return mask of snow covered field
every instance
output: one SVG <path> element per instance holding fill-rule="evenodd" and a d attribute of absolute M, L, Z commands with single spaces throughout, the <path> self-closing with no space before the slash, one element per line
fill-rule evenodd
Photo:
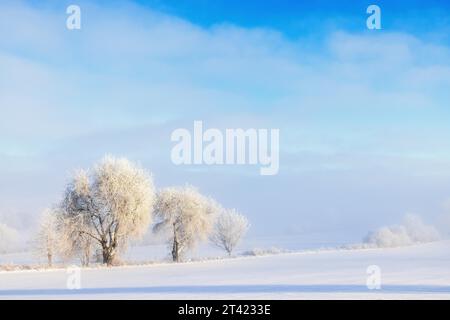
<path fill-rule="evenodd" d="M 0 272 L 0 299 L 176 299 L 450 299 L 450 241 L 442 241 L 433 243 L 390 249 L 340 250 L 316 251 L 293 253 L 284 253 L 274 255 L 182 263 L 178 264 L 162 263 L 146 266 L 133 266 L 109 268 L 91 268 L 81 270 L 81 290 L 67 290 L 68 275 L 66 270 Z M 368 265 L 378 265 L 381 269 L 381 290 L 369 290 L 365 284 L 368 276 L 366 272 Z"/>

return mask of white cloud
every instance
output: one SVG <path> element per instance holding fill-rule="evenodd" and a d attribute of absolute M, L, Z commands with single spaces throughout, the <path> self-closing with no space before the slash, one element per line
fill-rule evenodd
<path fill-rule="evenodd" d="M 369 200 L 373 179 L 377 181 L 375 189 L 379 191 L 379 176 L 389 174 L 400 186 L 409 184 L 407 172 L 425 173 L 427 181 L 434 181 L 430 174 L 431 168 L 444 177 L 450 170 L 441 158 L 431 162 L 425 157 L 418 160 L 413 154 L 435 155 L 436 150 L 449 150 L 449 125 L 430 119 L 425 126 L 421 122 L 425 114 L 444 119 L 448 94 L 440 88 L 450 82 L 450 53 L 447 47 L 417 39 L 413 35 L 385 32 L 378 36 L 337 32 L 318 39 L 288 39 L 275 30 L 243 28 L 226 24 L 203 28 L 187 21 L 129 4 L 114 8 L 82 2 L 82 29 L 78 32 L 65 30 L 65 11 L 57 6 L 32 6 L 16 1 L 0 3 L 0 100 L 0 175 L 2 180 L 0 200 L 8 210 L 37 211 L 44 202 L 58 194 L 67 172 L 75 166 L 89 165 L 106 151 L 132 157 L 160 170 L 157 175 L 161 181 L 200 183 L 206 189 L 212 188 L 211 177 L 199 177 L 171 166 L 169 154 L 170 145 L 169 132 L 174 128 L 190 126 L 193 120 L 202 119 L 210 127 L 272 127 L 281 129 L 282 143 L 281 172 L 289 172 L 293 176 L 276 179 L 277 199 L 294 218 L 327 208 L 321 199 L 312 196 L 304 185 L 305 203 L 297 210 L 291 196 L 307 175 L 330 175 L 329 180 L 322 178 L 307 180 L 314 191 L 329 190 L 325 196 L 343 216 L 350 205 L 336 198 L 353 196 L 343 192 L 335 197 L 329 189 L 338 188 L 344 183 L 351 184 L 346 191 L 358 190 L 362 184 Z M 261 200 L 259 194 L 266 189 L 250 174 L 243 178 L 241 195 L 232 206 L 246 206 L 250 215 L 272 218 L 269 210 L 275 210 L 269 198 Z M 351 205 L 349 216 L 353 219 L 367 203 L 359 202 Z M 409 202 L 392 200 L 392 206 L 407 209 Z M 37 191 L 34 185 L 43 180 L 47 182 L 46 188 Z M 219 173 L 211 173 L 226 184 L 228 177 Z M 346 179 L 350 170 L 356 177 L 349 183 Z M 20 185 L 30 197 L 23 201 Z"/>

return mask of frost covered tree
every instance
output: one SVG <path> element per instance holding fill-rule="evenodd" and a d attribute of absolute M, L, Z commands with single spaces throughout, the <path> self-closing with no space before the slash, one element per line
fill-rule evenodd
<path fill-rule="evenodd" d="M 91 257 L 95 249 L 95 240 L 83 231 L 86 230 L 86 225 L 82 222 L 83 216 L 68 217 L 61 214 L 58 225 L 58 229 L 60 236 L 60 253 L 63 259 L 68 260 L 76 256 L 79 257 L 82 266 L 89 266 Z"/>
<path fill-rule="evenodd" d="M 13 228 L 5 224 L 0 223 L 0 253 L 3 253 L 8 252 L 16 248 L 19 238 L 19 234 L 16 229 Z"/>
<path fill-rule="evenodd" d="M 169 244 L 171 248 L 172 261 L 179 262 L 184 253 L 195 246 L 199 241 L 207 239 L 208 235 L 210 234 L 213 218 L 218 209 L 217 204 L 213 200 L 202 195 L 194 188 L 189 185 L 184 187 L 173 187 L 164 189 L 158 193 L 155 209 L 155 215 L 158 220 L 154 227 L 154 232 L 162 232 L 164 229 L 169 235 Z"/>
<path fill-rule="evenodd" d="M 120 251 L 124 249 L 129 241 L 142 237 L 148 228 L 151 220 L 151 213 L 154 202 L 154 188 L 151 175 L 142 168 L 123 158 L 116 158 L 107 155 L 89 171 L 82 170 L 78 172 L 67 186 L 61 207 L 65 221 L 69 223 L 69 230 L 84 238 L 81 239 L 94 241 L 102 251 L 103 263 L 110 265 L 114 263 Z"/>
<path fill-rule="evenodd" d="M 234 249 L 249 229 L 249 223 L 247 218 L 232 208 L 231 210 L 223 210 L 216 219 L 213 231 L 210 237 L 211 242 L 220 248 L 224 250 L 230 255 Z"/>
<path fill-rule="evenodd" d="M 58 214 L 56 210 L 50 209 L 45 209 L 42 214 L 39 221 L 38 231 L 36 235 L 35 242 L 35 247 L 37 255 L 41 257 L 46 257 L 48 265 L 50 268 L 53 264 L 53 262 L 55 257 L 59 251 L 60 241 L 60 237 L 58 233 Z"/>
<path fill-rule="evenodd" d="M 404 217 L 402 225 L 390 226 L 386 226 L 368 234 L 364 240 L 365 243 L 373 246 L 384 247 L 394 247 L 411 245 L 417 243 L 424 243 L 440 240 L 440 235 L 438 231 L 434 226 L 425 224 L 419 216 L 412 214 L 408 214 Z"/>

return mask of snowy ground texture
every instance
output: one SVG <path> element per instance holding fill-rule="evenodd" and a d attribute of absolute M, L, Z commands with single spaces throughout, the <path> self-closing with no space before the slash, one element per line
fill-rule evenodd
<path fill-rule="evenodd" d="M 181 264 L 163 263 L 146 266 L 132 266 L 109 268 L 90 268 L 81 270 L 81 289 L 69 290 L 66 285 L 68 276 L 65 269 L 42 271 L 22 271 L 0 272 L 0 299 L 450 299 L 450 241 L 432 243 L 399 248 L 383 249 L 332 250 L 297 253 L 285 253 L 273 255 L 182 263 Z M 366 270 L 369 265 L 378 265 L 381 269 L 381 290 L 369 290 L 366 285 L 367 275 Z"/>

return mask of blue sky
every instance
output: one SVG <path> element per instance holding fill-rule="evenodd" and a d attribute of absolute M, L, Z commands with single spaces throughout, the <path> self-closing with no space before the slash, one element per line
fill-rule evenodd
<path fill-rule="evenodd" d="M 197 24 L 204 26 L 210 26 L 217 23 L 231 23 L 246 27 L 270 27 L 281 31 L 285 34 L 295 38 L 301 33 L 315 33 L 319 29 L 329 28 L 333 25 L 349 30 L 360 31 L 360 25 L 364 24 L 366 16 L 360 14 L 371 4 L 376 4 L 383 8 L 383 24 L 387 29 L 394 28 L 399 31 L 418 31 L 425 32 L 448 25 L 448 16 L 449 4 L 444 1 L 420 1 L 416 0 L 378 1 L 353 0 L 333 1 L 322 0 L 314 1 L 293 1 L 285 0 L 277 1 L 273 0 L 261 1 L 254 0 L 244 1 L 227 0 L 209 1 L 164 1 L 137 1 L 143 5 L 185 18 Z"/>
<path fill-rule="evenodd" d="M 121 155 L 140 162 L 153 173 L 159 187 L 191 183 L 229 207 L 235 207 L 249 216 L 255 235 L 270 232 L 277 234 L 309 232 L 344 233 L 359 238 L 373 227 L 398 222 L 405 213 L 414 212 L 429 220 L 438 221 L 449 195 L 450 161 L 449 93 L 450 79 L 450 5 L 436 1 L 219 1 L 2 1 L 0 5 L 0 160 L 0 217 L 18 225 L 21 216 L 37 216 L 42 209 L 58 200 L 65 182 L 74 169 L 91 165 L 106 153 Z M 206 127 L 280 128 L 281 137 L 280 174 L 273 177 L 260 177 L 255 167 L 175 167 L 170 160 L 170 132 L 179 127 L 192 128 L 193 120 L 203 120 Z M 70 31 L 65 28 L 65 7 L 73 3 L 79 4 L 82 12 L 82 30 Z M 366 30 L 366 9 L 370 3 L 378 4 L 382 11 L 382 30 Z"/>

